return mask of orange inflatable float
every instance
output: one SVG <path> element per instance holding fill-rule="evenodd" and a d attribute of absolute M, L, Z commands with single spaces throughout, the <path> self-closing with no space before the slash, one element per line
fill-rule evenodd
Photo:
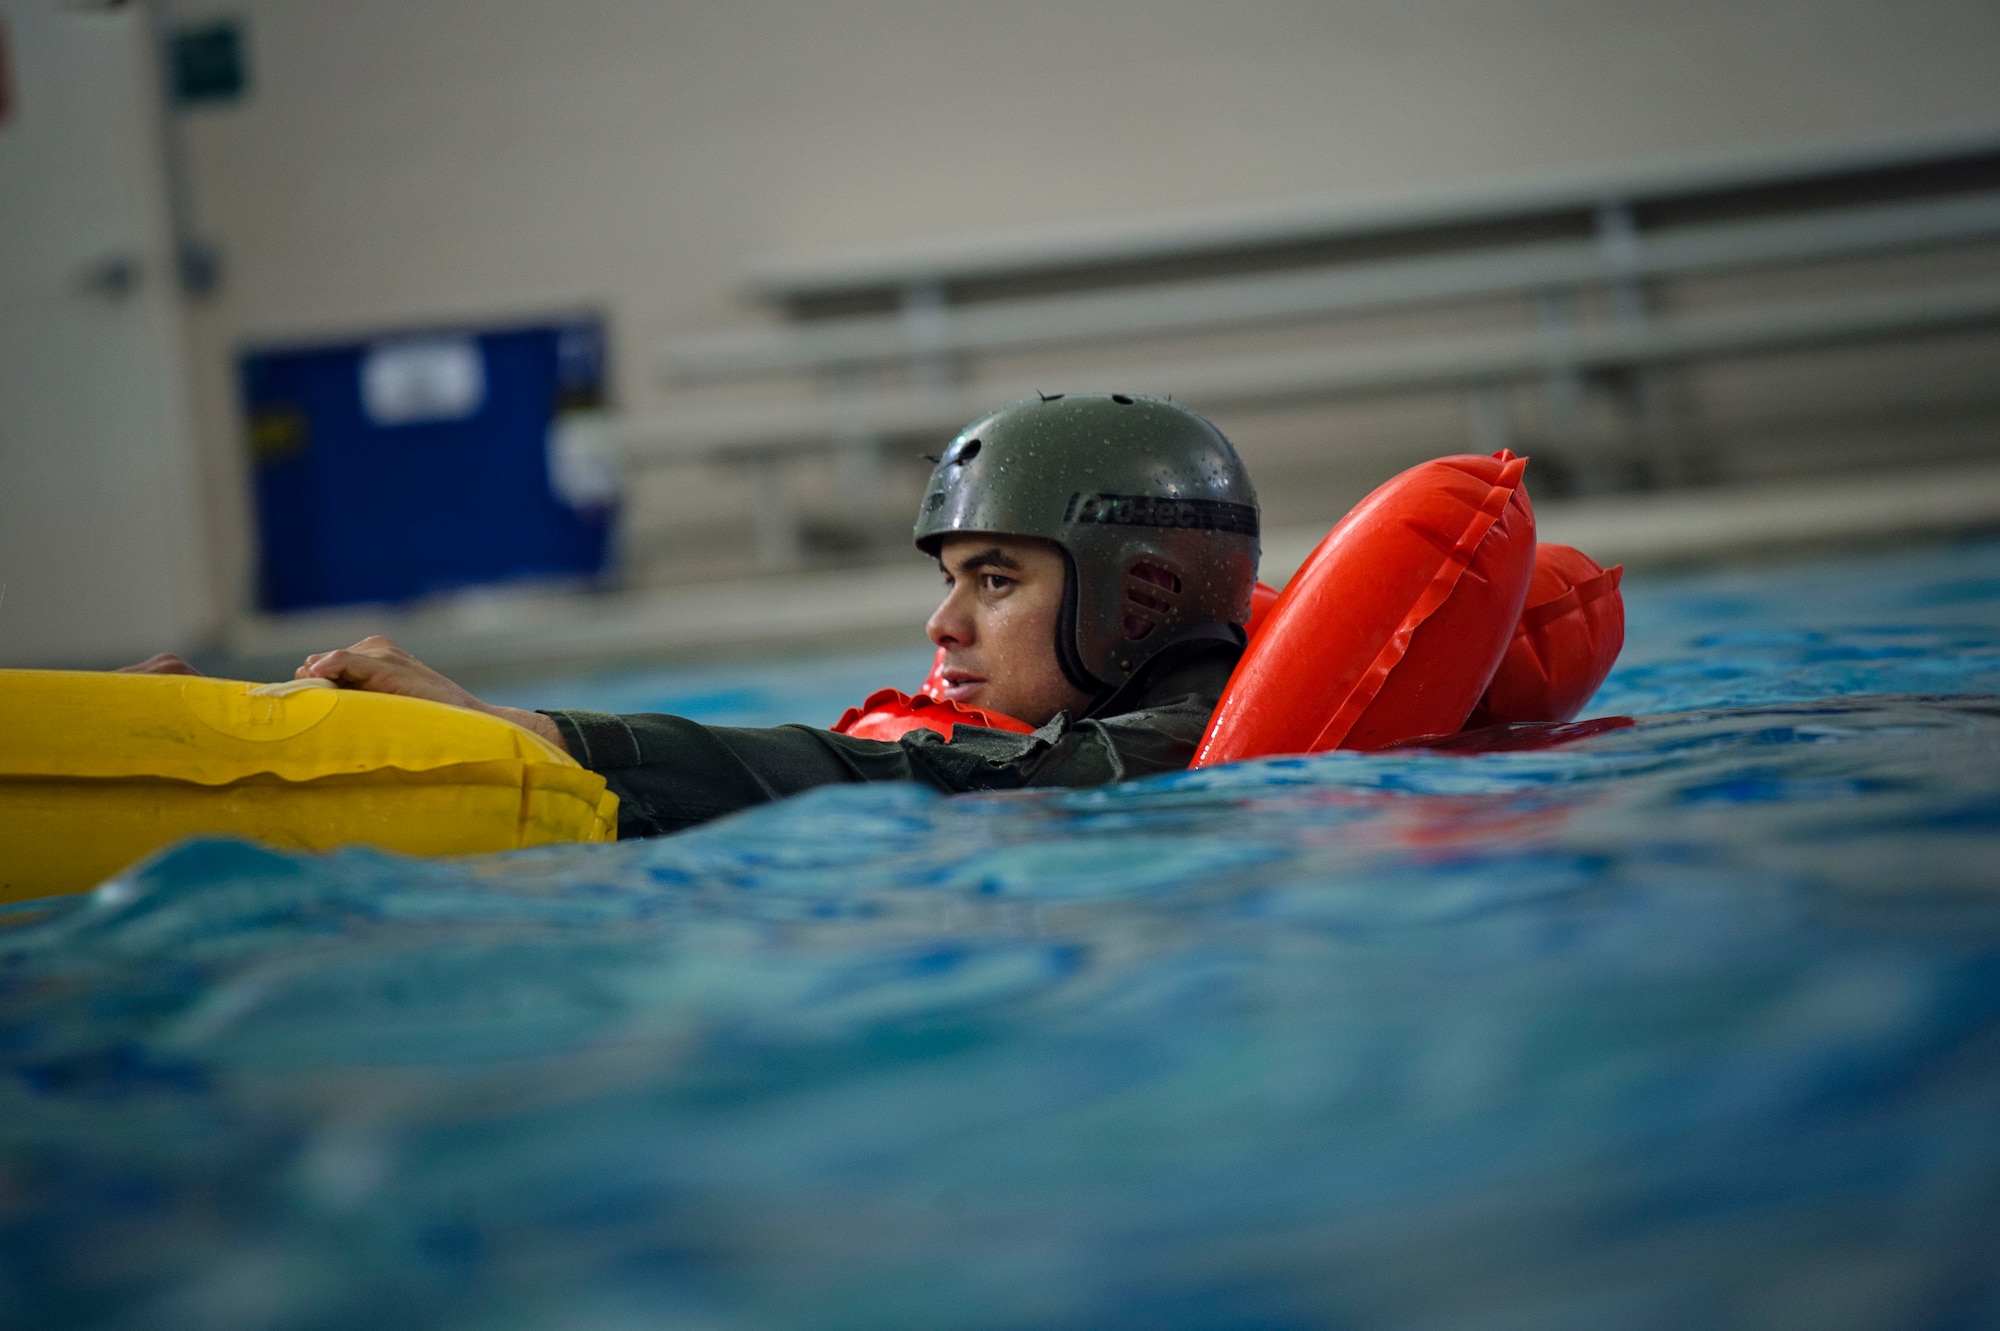
<path fill-rule="evenodd" d="M 866 739 L 893 741 L 914 730 L 927 729 L 938 732 L 949 742 L 958 725 L 979 726 L 1016 733 L 1031 733 L 1035 728 L 1011 716 L 932 697 L 942 653 L 923 689 L 911 696 L 889 687 L 869 695 L 859 707 L 850 707 L 832 728 L 834 732 Z"/>
<path fill-rule="evenodd" d="M 1525 460 L 1503 450 L 1491 457 L 1453 456 L 1418 465 L 1385 483 L 1347 515 L 1318 546 L 1276 601 L 1225 689 L 1192 765 L 1201 767 L 1261 756 L 1319 752 L 1335 748 L 1376 749 L 1421 735 L 1458 731 L 1476 706 L 1508 646 L 1528 594 L 1535 552 L 1534 516 L 1524 483 Z"/>
<path fill-rule="evenodd" d="M 1621 650 L 1624 637 L 1624 612 L 1621 592 L 1622 565 L 1607 570 L 1581 551 L 1565 545 L 1543 544 L 1538 547 L 1526 607 L 1497 670 L 1467 724 L 1468 728 L 1505 722 L 1567 722 L 1577 715 L 1601 686 Z"/>

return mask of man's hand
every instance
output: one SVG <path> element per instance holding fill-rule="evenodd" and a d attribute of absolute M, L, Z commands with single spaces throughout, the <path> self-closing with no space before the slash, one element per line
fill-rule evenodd
<path fill-rule="evenodd" d="M 345 687 L 429 700 L 475 710 L 489 710 L 476 697 L 450 679 L 422 664 L 388 638 L 377 635 L 365 638 L 348 648 L 313 654 L 295 671 L 295 678 L 324 678 Z"/>
<path fill-rule="evenodd" d="M 118 673 L 171 674 L 199 676 L 201 672 L 173 653 L 161 652 L 141 662 L 119 668 Z"/>
<path fill-rule="evenodd" d="M 486 704 L 455 682 L 417 660 L 392 641 L 379 635 L 367 637 L 348 648 L 308 656 L 294 677 L 328 679 L 344 687 L 434 701 L 492 715 L 516 724 L 567 751 L 560 733 L 551 718 L 537 712 Z"/>

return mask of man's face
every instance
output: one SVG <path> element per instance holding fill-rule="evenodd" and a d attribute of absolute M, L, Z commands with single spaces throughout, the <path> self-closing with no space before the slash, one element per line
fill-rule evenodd
<path fill-rule="evenodd" d="M 1055 657 L 1055 632 L 1064 594 L 1065 560 L 1053 543 L 1032 538 L 960 533 L 945 538 L 938 552 L 947 594 L 926 625 L 931 641 L 946 650 L 943 697 L 963 704 L 1000 712 L 1039 727 L 1061 710 L 1078 716 L 1092 698 L 1073 687 L 1063 675 Z"/>

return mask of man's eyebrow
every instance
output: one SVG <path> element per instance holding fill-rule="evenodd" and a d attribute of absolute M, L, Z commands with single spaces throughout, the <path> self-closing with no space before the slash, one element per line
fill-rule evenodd
<path fill-rule="evenodd" d="M 1019 562 L 998 547 L 993 547 L 963 559 L 958 563 L 957 573 L 970 573 L 985 568 L 995 567 L 1018 572 L 1021 568 Z"/>

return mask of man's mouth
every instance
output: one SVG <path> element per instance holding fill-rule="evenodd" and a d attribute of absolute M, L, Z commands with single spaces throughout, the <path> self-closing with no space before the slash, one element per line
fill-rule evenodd
<path fill-rule="evenodd" d="M 986 681 L 984 677 L 970 672 L 948 668 L 943 672 L 941 697 L 946 700 L 967 704 L 977 692 L 984 688 Z"/>

